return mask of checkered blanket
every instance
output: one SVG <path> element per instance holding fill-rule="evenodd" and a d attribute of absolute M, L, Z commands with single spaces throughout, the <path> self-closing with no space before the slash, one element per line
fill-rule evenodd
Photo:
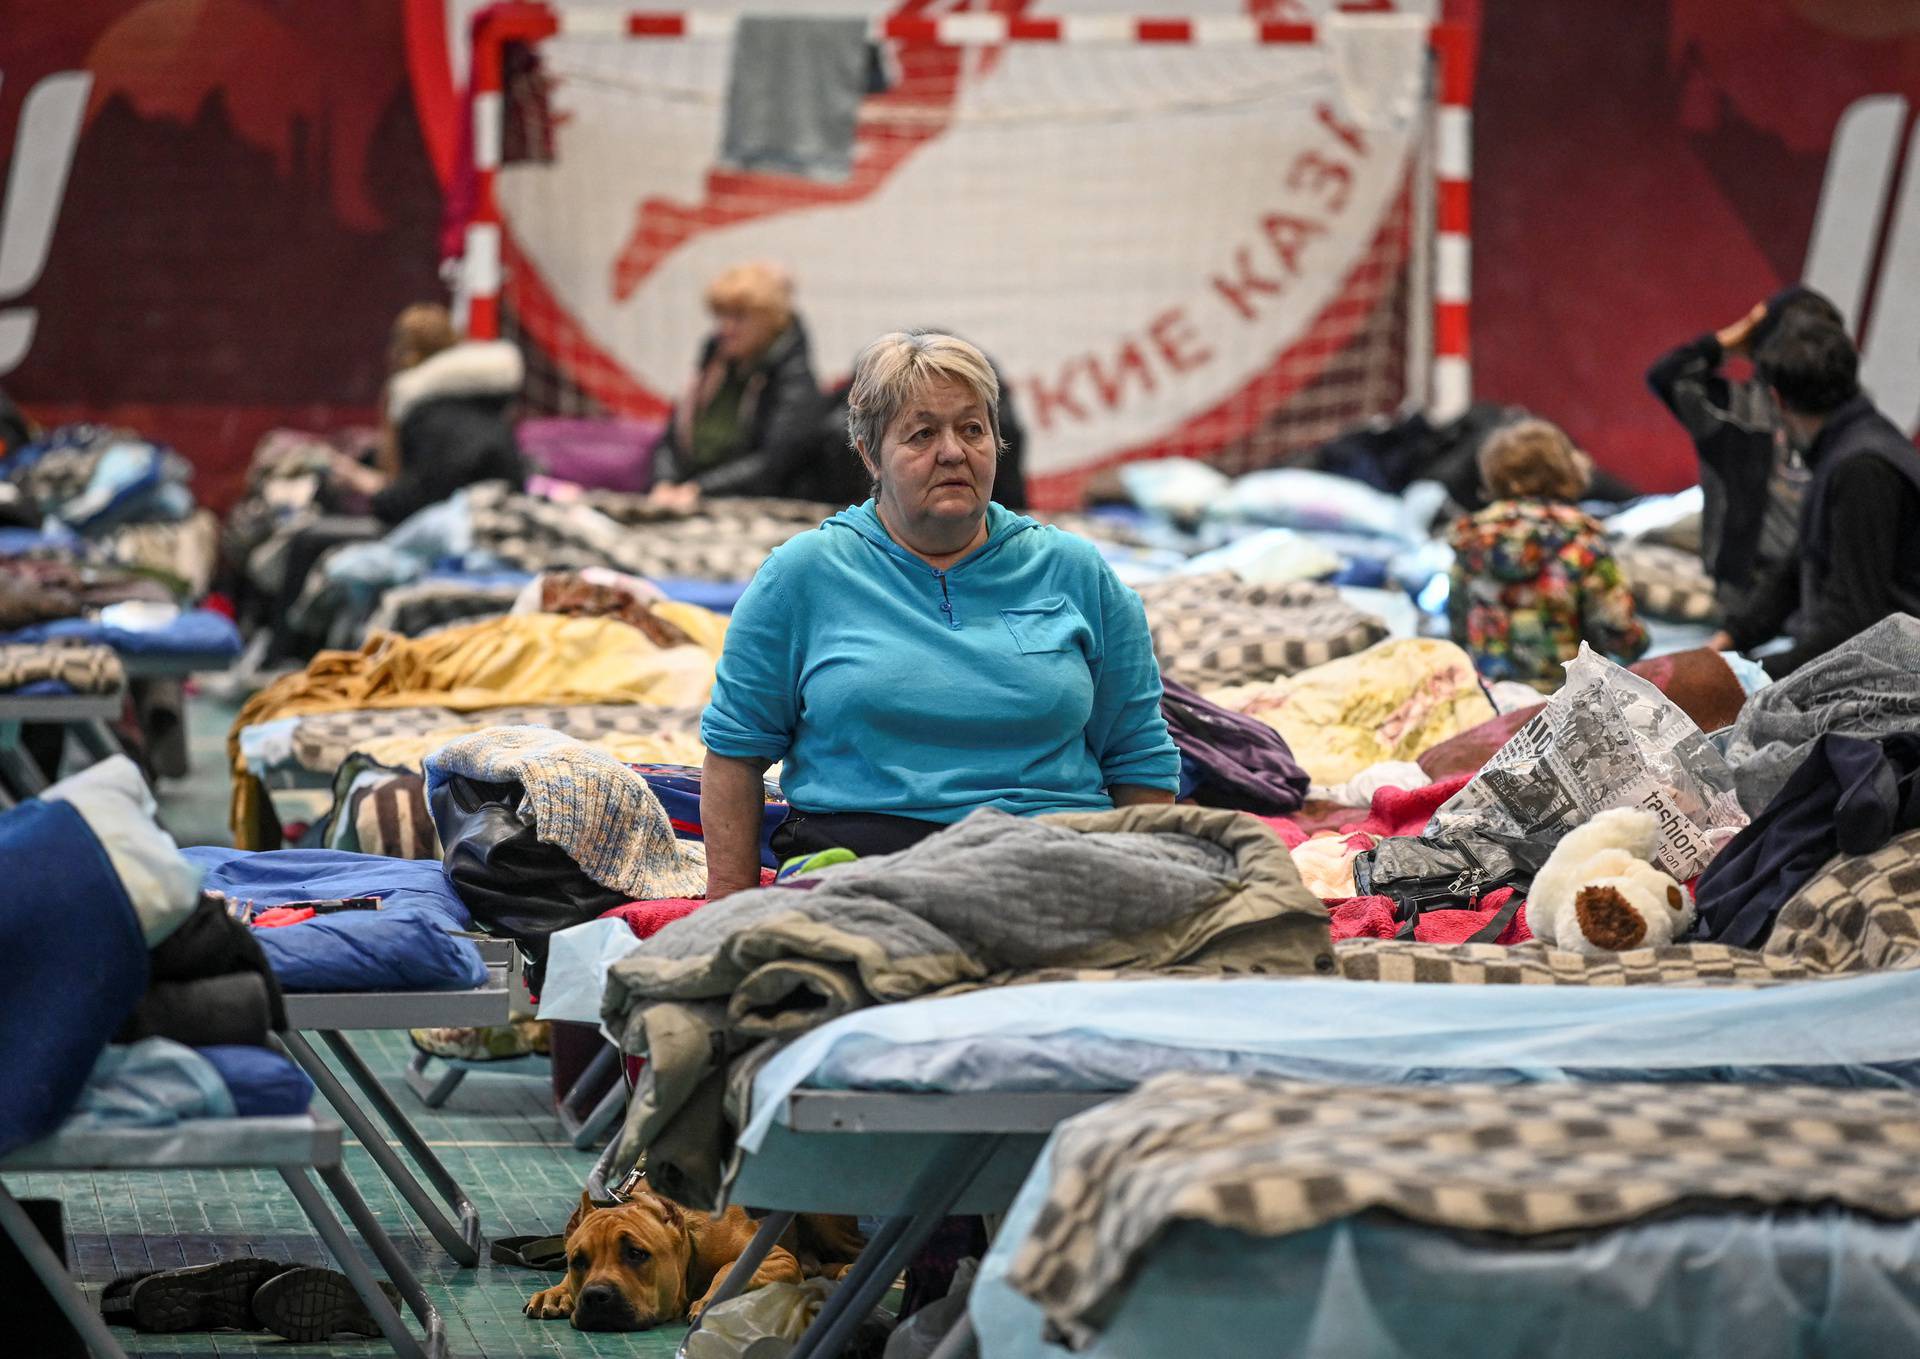
<path fill-rule="evenodd" d="M 1782 907 L 1762 949 L 1766 956 L 1792 959 L 1823 973 L 1839 974 L 1920 966 L 1920 830 L 1901 834 L 1877 851 L 1865 855 L 1836 857 Z"/>
<path fill-rule="evenodd" d="M 394 738 L 423 735 L 444 729 L 483 726 L 546 726 L 584 741 L 617 734 L 652 736 L 697 728 L 701 709 L 685 707 L 671 708 L 634 704 L 600 704 L 569 707 L 513 706 L 458 714 L 441 707 L 337 712 L 306 717 L 297 724 L 292 737 L 293 758 L 298 768 L 331 777 L 354 751 Z"/>
<path fill-rule="evenodd" d="M 9 692 L 34 683 L 49 681 L 65 683 L 76 693 L 95 694 L 119 693 L 125 686 L 125 675 L 118 655 L 108 647 L 92 645 L 17 645 L 0 645 L 0 693 Z"/>
<path fill-rule="evenodd" d="M 680 515 L 647 506 L 644 497 L 596 491 L 577 501 L 557 502 L 509 491 L 502 483 L 489 483 L 469 491 L 473 548 L 498 558 L 509 568 L 532 571 L 605 567 L 644 577 L 736 581 L 749 580 L 773 548 L 816 526 L 833 511 L 830 507 L 802 502 L 749 499 L 714 500 L 692 515 Z"/>
<path fill-rule="evenodd" d="M 1157 581 L 1141 589 L 1155 651 L 1164 675 L 1190 687 L 1203 690 L 1288 676 L 1364 650 L 1388 636 L 1384 622 L 1347 604 L 1333 587 L 1317 584 L 1251 585 L 1229 572 Z"/>
<path fill-rule="evenodd" d="M 1602 987 L 1649 985 L 1692 987 L 1749 986 L 1808 980 L 1827 975 L 1792 957 L 1763 954 L 1716 944 L 1679 944 L 1597 956 L 1556 949 L 1534 941 L 1508 947 L 1492 944 L 1426 944 L 1410 940 L 1355 938 L 1336 941 L 1336 957 L 1347 980 L 1478 985 L 1548 985 Z"/>
<path fill-rule="evenodd" d="M 389 631 L 413 638 L 451 624 L 477 622 L 484 618 L 508 613 L 521 588 L 513 584 L 479 583 L 441 577 L 389 588 L 382 596 L 365 624 L 365 632 Z"/>
<path fill-rule="evenodd" d="M 1838 856 L 1782 907 L 1764 947 L 1758 951 L 1708 943 L 1683 943 L 1596 956 L 1560 950 L 1535 942 L 1506 947 L 1489 944 L 1445 945 L 1365 938 L 1338 941 L 1335 947 L 1342 974 L 1349 980 L 1450 984 L 1620 986 L 1751 986 L 1849 976 L 1871 971 L 1920 968 L 1920 831 L 1912 831 L 1865 856 Z"/>
<path fill-rule="evenodd" d="M 1539 1239 L 1566 1232 L 1597 1232 L 1670 1212 L 1835 1205 L 1891 1221 L 1919 1217 L 1920 1095 L 1905 1091 L 1655 1084 L 1436 1085 L 1375 1088 L 1221 1076 L 1168 1075 L 1061 1126 L 1052 1145 L 1049 1199 L 1007 1274 L 1014 1287 L 1044 1308 L 1052 1336 L 1084 1349 L 1117 1310 L 1145 1252 L 1176 1222 L 1199 1223 L 1260 1237 L 1286 1236 L 1374 1210 L 1443 1229 Z"/>
<path fill-rule="evenodd" d="M 1638 610 L 1651 618 L 1674 622 L 1704 622 L 1716 620 L 1719 612 L 1714 582 L 1697 554 L 1648 542 L 1623 542 L 1612 548 L 1618 567 L 1633 596 Z"/>

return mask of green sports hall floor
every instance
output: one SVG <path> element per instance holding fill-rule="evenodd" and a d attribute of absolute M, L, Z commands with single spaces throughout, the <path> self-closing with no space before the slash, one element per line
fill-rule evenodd
<path fill-rule="evenodd" d="M 21 1197 L 58 1197 L 65 1202 L 68 1259 L 90 1295 L 120 1273 L 206 1262 L 242 1254 L 326 1264 L 326 1252 L 277 1176 L 267 1172 L 180 1172 L 89 1176 L 9 1176 L 9 1186 Z M 546 1082 L 492 1073 L 470 1075 L 441 1110 L 429 1111 L 399 1080 L 411 1050 L 402 1032 L 355 1034 L 357 1046 L 475 1201 L 487 1236 L 548 1233 L 563 1229 L 593 1157 L 570 1148 L 549 1108 Z M 593 1335 L 574 1331 L 564 1322 L 532 1322 L 519 1314 L 525 1298 L 555 1277 L 484 1263 L 472 1270 L 457 1268 L 419 1224 L 349 1137 L 347 1169 L 447 1320 L 450 1354 L 470 1359 L 534 1356 L 670 1356 L 682 1335 L 678 1328 L 645 1333 Z M 222 743 L 233 708 L 198 698 L 190 706 L 193 777 L 162 787 L 161 818 L 182 843 L 225 843 L 226 784 Z M 179 1355 L 374 1356 L 392 1353 L 381 1339 L 296 1345 L 271 1336 L 232 1333 L 150 1336 L 116 1330 L 130 1355 L 148 1359 Z"/>

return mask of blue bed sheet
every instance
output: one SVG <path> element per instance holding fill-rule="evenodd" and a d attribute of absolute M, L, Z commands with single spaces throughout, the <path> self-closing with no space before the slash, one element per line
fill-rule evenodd
<path fill-rule="evenodd" d="M 1458 1080 L 1711 1080 L 1920 1087 L 1920 970 L 1750 989 L 1445 986 L 1296 979 L 1047 983 L 858 1010 L 800 1038 L 773 1057 L 754 1079 L 751 1116 L 738 1141 L 746 1151 L 757 1150 L 794 1088 L 960 1092 L 1052 1090 L 1124 1091 L 1161 1070 L 1205 1070 L 1348 1082 L 1401 1083 Z"/>
<path fill-rule="evenodd" d="M 472 919 L 435 860 L 407 860 L 326 850 L 242 851 L 212 846 L 182 850 L 188 859 L 207 871 L 203 888 L 266 907 L 293 902 L 373 896 L 383 899 L 382 909 L 322 915 L 296 925 L 258 929 L 254 933 L 284 989 L 299 992 L 470 989 L 484 984 L 488 972 L 475 944 L 450 932 L 472 929 Z"/>
<path fill-rule="evenodd" d="M 242 649 L 242 641 L 232 620 L 209 610 L 188 610 L 163 625 L 151 628 L 122 627 L 80 618 L 63 619 L 34 625 L 0 637 L 0 643 L 33 644 L 63 639 L 103 644 L 127 656 L 237 657 Z"/>

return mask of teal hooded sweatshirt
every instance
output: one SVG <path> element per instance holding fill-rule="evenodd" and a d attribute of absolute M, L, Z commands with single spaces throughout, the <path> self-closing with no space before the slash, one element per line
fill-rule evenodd
<path fill-rule="evenodd" d="M 707 749 L 721 756 L 784 762 L 782 785 L 792 807 L 804 813 L 875 812 L 951 823 L 984 806 L 1022 815 L 1109 807 L 1114 784 L 1176 790 L 1180 759 L 1161 715 L 1161 682 L 1141 601 L 1112 572 L 1091 542 L 990 504 L 987 542 L 948 569 L 938 571 L 891 540 L 870 499 L 773 551 L 734 609 L 701 731 Z"/>

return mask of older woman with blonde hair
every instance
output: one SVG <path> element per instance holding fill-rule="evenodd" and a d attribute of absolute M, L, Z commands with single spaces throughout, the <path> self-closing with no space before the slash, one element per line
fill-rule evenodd
<path fill-rule="evenodd" d="M 758 572 L 732 616 L 702 734 L 707 748 L 702 806 L 711 897 L 756 885 L 763 771 L 777 760 L 792 813 L 774 836 L 783 857 L 839 846 L 863 854 L 897 851 L 984 806 L 1022 815 L 1172 800 L 1180 761 L 1160 713 L 1161 684 L 1140 599 L 1114 576 L 1092 543 L 1007 510 L 990 500 L 1000 447 L 998 380 L 980 350 L 951 336 L 899 331 L 874 340 L 856 361 L 848 421 L 852 446 L 875 485 L 874 497 L 777 549 Z"/>
<path fill-rule="evenodd" d="M 791 450 L 807 437 L 824 401 L 811 368 L 806 331 L 794 309 L 792 280 L 783 268 L 768 262 L 753 262 L 729 268 L 711 282 L 705 297 L 715 328 L 703 346 L 692 377 L 653 453 L 654 502 L 676 508 L 691 508 L 702 495 L 780 495 L 790 474 Z"/>
<path fill-rule="evenodd" d="M 1483 678 L 1513 680 L 1551 691 L 1562 681 L 1562 664 L 1576 656 L 1582 641 L 1621 664 L 1639 658 L 1649 641 L 1599 523 L 1573 503 L 1586 492 L 1592 473 L 1591 459 L 1550 422 L 1530 418 L 1494 432 L 1478 454 L 1481 477 L 1491 503 L 1477 514 L 1458 520 L 1450 535 L 1455 554 L 1449 606 L 1454 640 L 1468 650 Z"/>

